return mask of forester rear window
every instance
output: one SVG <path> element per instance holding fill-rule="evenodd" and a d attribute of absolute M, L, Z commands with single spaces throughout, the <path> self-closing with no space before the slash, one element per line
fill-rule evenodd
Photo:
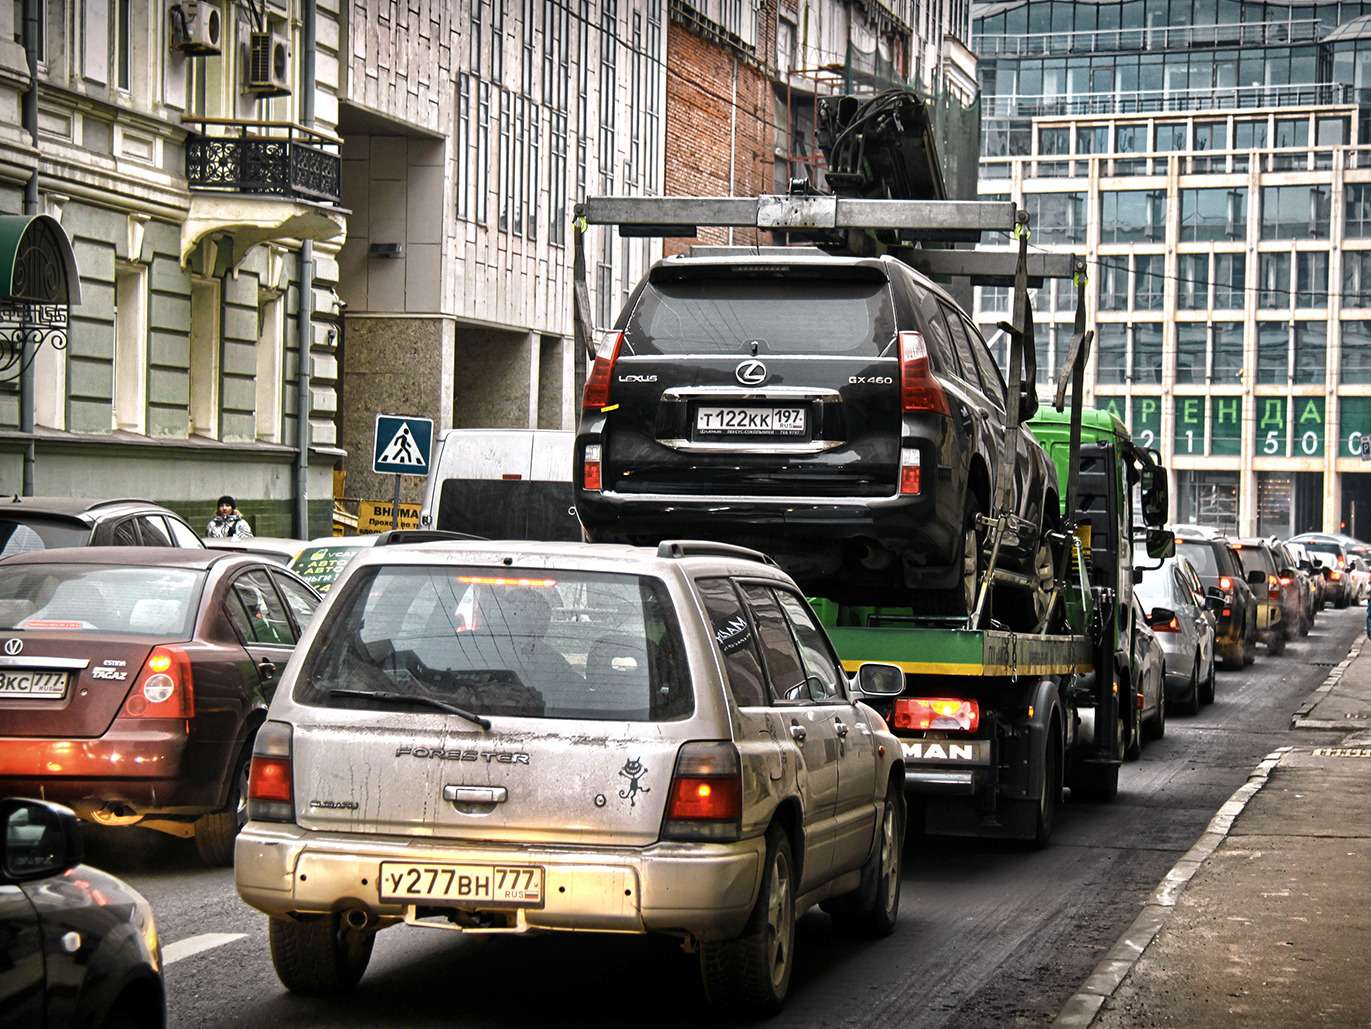
<path fill-rule="evenodd" d="M 308 656 L 295 695 L 303 703 L 376 710 L 434 711 L 433 700 L 481 715 L 545 718 L 657 721 L 685 718 L 694 711 L 693 690 L 669 595 L 661 581 L 636 575 L 536 569 L 393 566 L 369 569 L 350 580 Z"/>
<path fill-rule="evenodd" d="M 1177 553 L 1189 560 L 1199 574 L 1204 577 L 1215 577 L 1225 573 L 1218 566 L 1214 549 L 1214 545 L 1208 542 L 1177 541 Z"/>
<path fill-rule="evenodd" d="M 633 355 L 686 354 L 750 355 L 785 354 L 879 356 L 891 348 L 896 330 L 889 284 L 884 278 L 817 278 L 810 275 L 760 276 L 732 272 L 726 277 L 700 277 L 651 283 L 643 292 L 625 330 L 625 342 Z"/>

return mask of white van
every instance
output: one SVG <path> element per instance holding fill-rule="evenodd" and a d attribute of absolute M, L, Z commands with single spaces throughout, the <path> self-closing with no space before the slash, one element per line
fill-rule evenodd
<path fill-rule="evenodd" d="M 573 431 L 502 429 L 452 429 L 440 434 L 427 483 L 420 519 L 421 527 L 468 533 L 492 539 L 580 541 L 583 533 L 576 513 L 571 479 L 574 435 Z"/>

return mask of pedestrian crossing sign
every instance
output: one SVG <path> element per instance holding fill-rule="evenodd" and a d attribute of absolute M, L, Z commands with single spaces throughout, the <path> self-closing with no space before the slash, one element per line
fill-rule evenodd
<path fill-rule="evenodd" d="M 373 471 L 379 474 L 426 476 L 429 468 L 433 434 L 433 421 L 427 418 L 378 414 L 376 418 L 373 457 Z"/>

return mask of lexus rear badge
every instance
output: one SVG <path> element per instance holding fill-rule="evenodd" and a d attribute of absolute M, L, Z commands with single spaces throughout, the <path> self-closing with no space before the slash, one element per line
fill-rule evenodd
<path fill-rule="evenodd" d="M 747 386 L 758 386 L 766 382 L 768 378 L 768 372 L 764 363 L 758 359 L 752 358 L 739 363 L 735 370 L 735 376 L 740 383 Z"/>

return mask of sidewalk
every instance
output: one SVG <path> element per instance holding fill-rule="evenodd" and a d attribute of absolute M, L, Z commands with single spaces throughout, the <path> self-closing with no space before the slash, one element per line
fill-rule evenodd
<path fill-rule="evenodd" d="M 1294 745 L 1273 753 L 1220 811 L 1200 841 L 1172 870 L 1137 920 L 1058 1017 L 1058 1026 L 1138 1027 L 1371 1026 L 1371 645 L 1364 650 L 1335 669 L 1293 720 L 1295 728 L 1348 733 L 1334 745 Z"/>

